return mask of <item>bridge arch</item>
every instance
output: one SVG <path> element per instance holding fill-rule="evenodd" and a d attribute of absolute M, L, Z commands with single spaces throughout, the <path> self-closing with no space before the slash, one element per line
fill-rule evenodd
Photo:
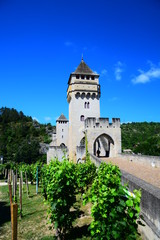
<path fill-rule="evenodd" d="M 93 143 L 93 154 L 98 157 L 110 157 L 111 148 L 114 146 L 114 139 L 113 141 L 112 137 L 105 133 L 100 134 L 98 137 L 97 136 Z"/>

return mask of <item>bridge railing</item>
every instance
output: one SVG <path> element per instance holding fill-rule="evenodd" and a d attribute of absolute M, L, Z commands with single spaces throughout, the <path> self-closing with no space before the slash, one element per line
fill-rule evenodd
<path fill-rule="evenodd" d="M 134 189 L 141 189 L 141 214 L 143 215 L 145 227 L 140 227 L 140 232 L 144 235 L 144 239 L 152 239 L 156 240 L 160 239 L 160 188 L 158 188 L 134 176 L 122 170 L 121 171 L 122 174 L 121 181 L 123 185 L 127 183 L 129 188 L 129 191 L 133 192 Z M 92 154 L 90 154 L 91 161 L 94 162 L 97 167 L 99 167 L 101 163 L 104 161 Z"/>

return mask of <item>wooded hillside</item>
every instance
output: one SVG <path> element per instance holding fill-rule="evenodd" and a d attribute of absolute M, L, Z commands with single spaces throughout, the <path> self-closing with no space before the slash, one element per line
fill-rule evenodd
<path fill-rule="evenodd" d="M 135 153 L 140 153 L 144 155 L 147 155 L 160 156 L 160 123 L 153 122 L 147 123 L 149 122 L 140 122 L 142 123 L 137 122 L 133 122 L 133 123 L 122 124 L 121 126 L 122 132 L 122 149 L 130 149 Z"/>
<path fill-rule="evenodd" d="M 25 116 L 22 111 L 19 112 L 12 108 L 13 109 L 6 108 L 0 108 L 0 155 L 2 155 L 5 161 L 23 162 L 30 163 L 36 162 L 38 160 L 46 160 L 46 155 L 41 150 L 40 144 L 47 144 L 51 142 L 51 135 L 54 127 L 51 126 L 51 124 L 40 124 L 29 116 Z"/>

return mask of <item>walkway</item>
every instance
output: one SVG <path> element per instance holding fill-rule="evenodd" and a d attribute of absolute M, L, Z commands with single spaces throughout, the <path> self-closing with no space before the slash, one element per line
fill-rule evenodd
<path fill-rule="evenodd" d="M 141 179 L 155 186 L 160 188 L 160 168 L 155 168 L 151 166 L 147 166 L 141 163 L 137 163 L 125 160 L 117 157 L 118 158 L 101 158 L 101 160 L 106 162 L 110 162 L 114 164 L 119 166 L 119 168 Z"/>

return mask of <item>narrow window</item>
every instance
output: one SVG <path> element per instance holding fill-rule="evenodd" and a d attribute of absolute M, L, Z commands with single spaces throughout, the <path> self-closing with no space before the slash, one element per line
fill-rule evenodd
<path fill-rule="evenodd" d="M 63 134 L 62 137 L 63 139 Z"/>
<path fill-rule="evenodd" d="M 79 79 L 79 77 L 80 76 L 76 75 L 76 79 Z"/>
<path fill-rule="evenodd" d="M 94 80 L 94 76 L 91 76 L 91 79 Z"/>
<path fill-rule="evenodd" d="M 62 133 L 64 130 L 65 129 L 62 129 Z"/>
<path fill-rule="evenodd" d="M 84 121 L 84 115 L 81 115 L 80 117 L 80 121 Z"/>
<path fill-rule="evenodd" d="M 86 79 L 89 80 L 89 76 L 87 74 Z"/>
<path fill-rule="evenodd" d="M 87 102 L 84 103 L 84 108 L 87 108 Z"/>
<path fill-rule="evenodd" d="M 81 75 L 81 79 L 84 79 L 84 75 Z"/>
<path fill-rule="evenodd" d="M 88 110 L 90 107 L 90 103 L 88 101 L 87 106 Z"/>

